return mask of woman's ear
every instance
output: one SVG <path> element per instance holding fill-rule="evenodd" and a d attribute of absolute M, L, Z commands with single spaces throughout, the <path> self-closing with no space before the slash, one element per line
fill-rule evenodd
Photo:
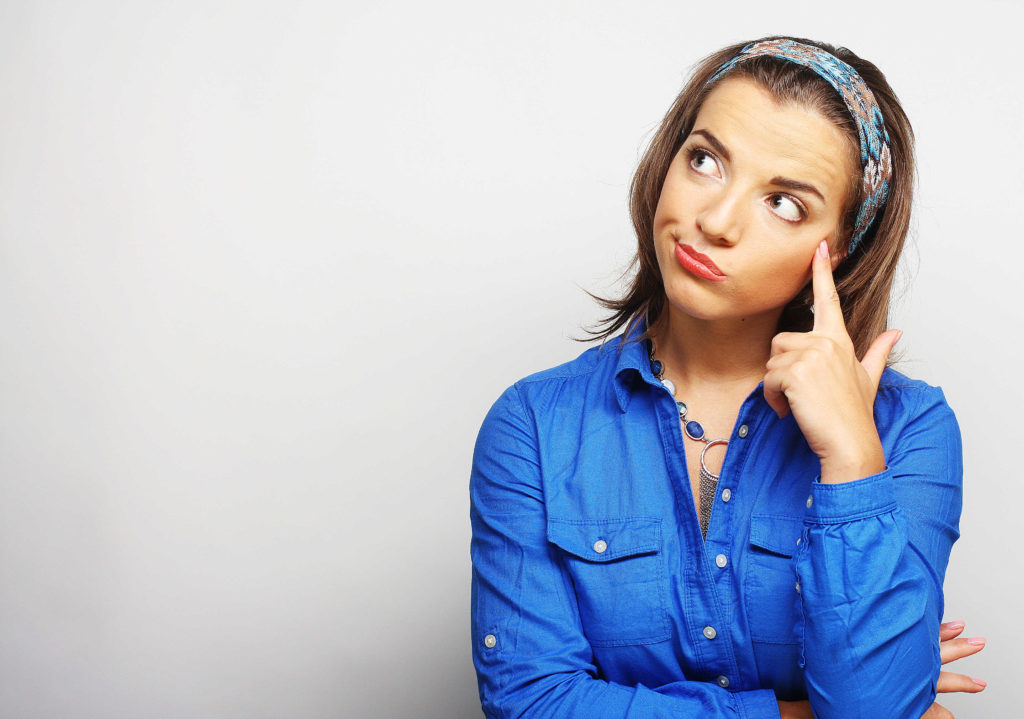
<path fill-rule="evenodd" d="M 848 232 L 843 231 L 839 231 L 836 238 L 828 244 L 837 248 L 830 253 L 831 266 L 833 271 L 847 259 L 850 240 L 850 236 Z"/>
<path fill-rule="evenodd" d="M 846 259 L 847 255 L 845 248 L 837 251 L 831 258 L 832 271 L 834 272 L 839 265 Z"/>

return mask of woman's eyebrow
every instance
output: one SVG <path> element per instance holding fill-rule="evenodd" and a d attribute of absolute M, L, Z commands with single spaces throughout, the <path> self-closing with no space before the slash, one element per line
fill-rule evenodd
<path fill-rule="evenodd" d="M 811 193 L 820 198 L 824 204 L 825 198 L 819 190 L 812 185 L 785 177 L 778 176 L 771 179 L 771 184 L 779 186 L 796 191 L 801 191 Z"/>
<path fill-rule="evenodd" d="M 824 203 L 826 201 L 822 193 L 813 185 L 793 179 L 780 176 L 777 176 L 771 179 L 771 184 L 795 191 L 799 191 L 810 193 L 817 196 Z M 731 157 L 729 152 L 725 146 L 714 134 L 707 130 L 701 129 L 692 131 L 691 135 L 699 135 L 706 139 L 713 149 L 723 157 L 727 161 L 731 161 Z"/>
<path fill-rule="evenodd" d="M 690 134 L 703 136 L 716 152 L 723 156 L 726 161 L 731 161 L 730 153 L 717 137 L 716 137 L 709 131 L 701 129 L 699 130 L 695 130 Z"/>

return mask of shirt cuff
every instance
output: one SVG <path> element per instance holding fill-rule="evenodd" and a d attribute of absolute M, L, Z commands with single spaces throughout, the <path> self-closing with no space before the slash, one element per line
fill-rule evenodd
<path fill-rule="evenodd" d="M 736 699 L 742 719 L 779 719 L 780 713 L 777 697 L 772 689 L 760 689 L 738 692 L 733 695 Z"/>
<path fill-rule="evenodd" d="M 887 466 L 883 471 L 860 479 L 847 482 L 828 484 L 820 482 L 820 475 L 812 482 L 810 495 L 807 500 L 807 509 L 804 521 L 814 524 L 837 524 L 875 516 L 890 512 L 896 507 L 892 470 Z"/>

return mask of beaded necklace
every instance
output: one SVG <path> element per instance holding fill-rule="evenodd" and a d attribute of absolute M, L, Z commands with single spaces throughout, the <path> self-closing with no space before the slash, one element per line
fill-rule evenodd
<path fill-rule="evenodd" d="M 675 400 L 684 430 L 684 435 L 693 440 L 703 442 L 704 446 L 701 450 L 699 479 L 700 483 L 698 515 L 703 538 L 706 538 L 711 512 L 719 478 L 719 475 L 710 472 L 705 462 L 705 453 L 712 445 L 728 445 L 728 439 L 708 439 L 701 424 L 695 420 L 687 420 L 687 406 L 683 401 Z M 676 389 L 672 381 L 663 377 L 664 364 L 655 358 L 655 349 L 653 340 L 647 339 L 651 373 L 667 388 L 674 398 Z"/>

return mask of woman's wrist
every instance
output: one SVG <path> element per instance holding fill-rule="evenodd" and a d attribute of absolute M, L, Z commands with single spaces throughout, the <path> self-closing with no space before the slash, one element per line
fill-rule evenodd
<path fill-rule="evenodd" d="M 874 442 L 845 456 L 831 456 L 820 461 L 821 473 L 820 482 L 826 484 L 843 483 L 867 477 L 885 471 L 886 465 L 884 451 L 878 438 Z"/>
<path fill-rule="evenodd" d="M 789 702 L 778 700 L 780 719 L 814 719 L 810 706 L 808 701 Z"/>

